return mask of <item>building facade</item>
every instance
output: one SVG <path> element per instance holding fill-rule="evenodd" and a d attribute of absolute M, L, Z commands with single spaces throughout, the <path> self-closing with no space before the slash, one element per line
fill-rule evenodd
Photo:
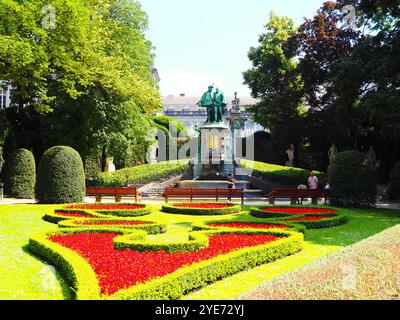
<path fill-rule="evenodd" d="M 207 119 L 207 112 L 205 108 L 200 108 L 197 104 L 201 97 L 187 97 L 183 95 L 178 97 L 171 95 L 162 98 L 163 106 L 163 115 L 172 117 L 184 124 L 191 136 L 195 135 L 195 127 L 204 123 Z M 251 113 L 246 111 L 244 107 L 241 107 L 242 114 L 247 120 L 242 131 L 242 137 L 246 137 L 251 135 L 258 131 L 267 130 L 253 121 Z M 242 98 L 240 102 L 242 106 L 254 105 L 258 100 L 248 97 Z M 227 97 L 228 104 L 227 109 L 231 108 L 234 97 Z M 228 125 L 228 121 L 226 119 L 224 123 Z"/>
<path fill-rule="evenodd" d="M 11 101 L 10 100 L 10 87 L 4 84 L 0 81 L 0 109 L 4 109 L 9 107 Z"/>

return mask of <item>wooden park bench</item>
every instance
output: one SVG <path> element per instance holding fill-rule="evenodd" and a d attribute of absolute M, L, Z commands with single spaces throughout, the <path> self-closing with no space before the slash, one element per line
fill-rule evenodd
<path fill-rule="evenodd" d="M 86 189 L 86 195 L 89 196 L 95 196 L 96 198 L 96 202 L 101 202 L 103 196 L 111 196 L 115 197 L 115 202 L 121 202 L 122 197 L 131 197 L 135 198 L 135 202 L 138 202 L 139 197 L 139 193 L 136 187 L 89 187 L 87 188 Z"/>
<path fill-rule="evenodd" d="M 196 198 L 204 198 L 215 197 L 217 203 L 220 198 L 225 198 L 229 200 L 233 198 L 240 198 L 242 206 L 244 203 L 244 189 L 233 189 L 225 188 L 227 189 L 219 188 L 176 188 L 166 188 L 163 195 L 166 203 L 171 198 L 189 198 L 191 202 Z"/>
<path fill-rule="evenodd" d="M 269 204 L 274 205 L 275 203 L 275 199 L 280 198 L 291 198 L 291 204 L 297 204 L 301 198 L 301 205 L 304 198 L 312 198 L 312 204 L 318 204 L 318 199 L 321 198 L 327 199 L 328 195 L 328 190 L 322 189 L 275 189 L 266 196 L 269 198 Z"/>

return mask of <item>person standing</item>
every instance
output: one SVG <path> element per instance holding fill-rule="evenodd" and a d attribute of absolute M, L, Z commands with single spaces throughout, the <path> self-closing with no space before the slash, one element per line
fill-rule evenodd
<path fill-rule="evenodd" d="M 235 188 L 236 179 L 235 181 L 233 173 L 230 173 L 228 176 L 227 181 L 228 179 L 228 189 L 230 190 Z M 231 201 L 231 193 L 229 193 L 228 197 L 228 201 Z"/>
<path fill-rule="evenodd" d="M 313 171 L 311 171 L 308 180 L 309 189 L 313 190 L 318 189 L 318 179 L 316 175 L 315 175 Z"/>

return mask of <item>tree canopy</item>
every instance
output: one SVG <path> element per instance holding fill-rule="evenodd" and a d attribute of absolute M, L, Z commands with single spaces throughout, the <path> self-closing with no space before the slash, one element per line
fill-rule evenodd
<path fill-rule="evenodd" d="M 326 169 L 327 161 L 326 153 L 333 141 L 341 149 L 352 149 L 365 150 L 374 143 L 388 165 L 392 165 L 395 158 L 400 155 L 399 141 L 400 135 L 400 36 L 399 1 L 378 1 L 360 0 L 354 3 L 356 13 L 353 27 L 345 23 L 348 13 L 345 8 L 349 1 L 325 2 L 312 19 L 306 19 L 297 29 L 289 18 L 271 14 L 264 34 L 259 38 L 259 47 L 250 49 L 249 54 L 253 67 L 244 73 L 244 83 L 250 87 L 253 96 L 261 98 L 260 103 L 251 108 L 255 115 L 255 120 L 270 129 L 274 143 L 284 151 L 288 143 L 295 143 L 298 149 L 305 149 L 308 158 L 315 158 L 319 169 Z"/>
<path fill-rule="evenodd" d="M 33 149 L 36 156 L 41 155 L 48 147 L 59 144 L 68 145 L 78 150 L 84 160 L 93 153 L 97 154 L 108 145 L 111 138 L 116 134 L 121 134 L 133 145 L 143 145 L 146 130 L 152 125 L 148 116 L 159 109 L 161 103 L 157 85 L 151 74 L 154 58 L 152 45 L 145 37 L 148 20 L 139 3 L 131 0 L 56 0 L 47 1 L 33 0 L 21 1 L 5 0 L 0 3 L 0 70 L 1 78 L 12 87 L 11 107 L 4 112 L 10 128 L 14 132 L 19 147 Z"/>

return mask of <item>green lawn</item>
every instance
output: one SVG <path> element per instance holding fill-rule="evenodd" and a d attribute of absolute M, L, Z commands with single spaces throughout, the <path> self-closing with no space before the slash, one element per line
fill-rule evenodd
<path fill-rule="evenodd" d="M 27 243 L 30 234 L 36 231 L 49 231 L 57 229 L 56 225 L 45 222 L 41 219 L 45 212 L 50 212 L 59 206 L 27 205 L 0 205 L 0 225 L 2 245 L 0 251 L 0 299 L 58 299 L 69 298 L 69 293 L 66 285 L 58 274 L 52 268 L 25 251 L 24 247 Z M 390 227 L 400 223 L 400 211 L 377 210 L 349 210 L 350 221 L 346 224 L 335 228 L 306 231 L 304 250 L 297 254 L 229 277 L 182 298 L 186 299 L 233 299 L 265 282 L 294 269 L 315 261 L 328 254 L 380 232 Z M 190 229 L 190 222 L 209 220 L 220 220 L 221 216 L 208 217 L 200 216 L 188 216 L 160 213 L 160 205 L 150 205 L 153 214 L 139 218 L 143 220 L 148 220 L 170 224 L 166 234 L 151 236 L 157 238 L 178 240 L 187 239 L 187 233 Z M 243 221 L 257 221 L 262 220 L 249 215 L 250 206 L 244 206 L 242 214 L 222 217 L 229 219 L 239 219 Z"/>

